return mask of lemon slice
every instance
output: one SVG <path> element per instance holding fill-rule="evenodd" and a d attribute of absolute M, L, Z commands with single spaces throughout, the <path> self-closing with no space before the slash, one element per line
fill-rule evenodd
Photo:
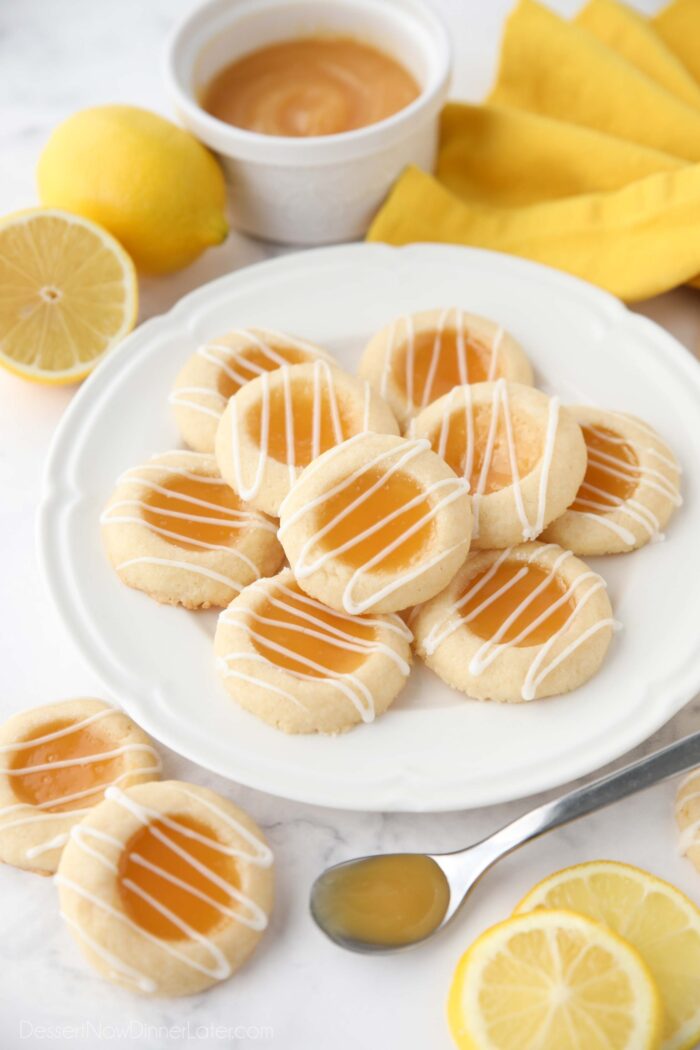
<path fill-rule="evenodd" d="M 538 910 L 508 919 L 483 933 L 460 960 L 452 982 L 448 1003 L 448 1019 L 454 1040 L 462 1050 L 656 1050 L 659 1046 L 662 1018 L 660 998 L 648 969 L 636 950 L 607 928 L 574 912 Z"/>
<path fill-rule="evenodd" d="M 137 310 L 137 286 L 135 270 L 129 257 L 113 237 L 94 223 L 66 212 L 50 209 L 31 209 L 0 220 L 0 363 L 17 375 L 39 382 L 60 384 L 80 381 L 94 368 L 99 359 L 133 327 Z"/>
<path fill-rule="evenodd" d="M 604 923 L 635 947 L 645 961 L 657 984 L 665 1009 L 662 1050 L 690 1050 L 700 1039 L 700 909 L 675 887 L 640 869 L 614 861 L 597 861 L 570 867 L 552 875 L 533 888 L 515 909 L 519 914 L 537 908 L 566 908 Z"/>

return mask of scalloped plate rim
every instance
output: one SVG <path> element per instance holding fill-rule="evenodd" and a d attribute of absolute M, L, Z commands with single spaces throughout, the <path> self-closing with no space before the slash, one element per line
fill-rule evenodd
<path fill-rule="evenodd" d="M 234 286 L 239 290 L 259 280 L 266 284 L 274 270 L 283 272 L 316 265 L 323 258 L 373 256 L 394 270 L 412 266 L 414 259 L 453 258 L 461 265 L 489 268 L 552 287 L 558 284 L 570 298 L 578 299 L 589 312 L 657 344 L 664 357 L 664 365 L 686 374 L 694 386 L 700 409 L 700 366 L 672 336 L 649 319 L 631 312 L 617 298 L 575 277 L 530 261 L 485 250 L 442 245 L 413 245 L 398 249 L 383 245 L 354 244 L 313 249 L 263 261 L 221 277 L 187 294 L 164 314 L 144 322 L 105 359 L 79 390 L 58 425 L 46 460 L 42 496 L 37 517 L 37 537 L 39 557 L 46 582 L 67 629 L 84 658 L 126 710 L 155 738 L 203 767 L 248 786 L 302 802 L 352 809 L 408 811 L 445 811 L 500 803 L 552 788 L 601 767 L 648 738 L 691 699 L 700 687 L 700 655 L 674 670 L 673 688 L 669 688 L 669 670 L 665 670 L 665 689 L 652 696 L 645 719 L 640 719 L 631 730 L 606 731 L 588 741 L 588 748 L 562 770 L 552 771 L 536 763 L 514 770 L 519 779 L 480 792 L 472 786 L 466 794 L 456 778 L 443 778 L 432 796 L 425 798 L 425 773 L 419 773 L 404 759 L 362 785 L 374 789 L 358 801 L 356 781 L 339 777 L 329 791 L 328 781 L 309 773 L 308 784 L 271 782 L 263 762 L 232 769 L 202 752 L 152 714 L 161 685 L 141 686 L 135 696 L 123 662 L 117 659 L 103 638 L 97 643 L 70 589 L 74 583 L 57 556 L 58 523 L 77 505 L 70 475 L 70 449 L 84 414 L 97 405 L 113 374 L 130 358 L 129 367 L 138 367 L 138 351 L 153 344 L 158 335 L 182 323 L 189 330 Z"/>

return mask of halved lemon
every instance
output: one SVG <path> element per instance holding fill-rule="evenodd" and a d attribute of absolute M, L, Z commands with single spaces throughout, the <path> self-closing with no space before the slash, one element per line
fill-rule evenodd
<path fill-rule="evenodd" d="M 658 1050 L 662 1020 L 661 1002 L 649 970 L 636 950 L 604 926 L 578 914 L 561 910 L 538 910 L 508 919 L 484 932 L 463 956 L 454 975 L 448 1002 L 448 1018 L 453 1038 L 461 1050 Z"/>
<path fill-rule="evenodd" d="M 535 908 L 565 908 L 604 923 L 636 948 L 653 975 L 665 1007 L 665 1019 L 661 1047 L 665 1050 L 690 1050 L 700 1039 L 700 909 L 677 888 L 647 872 L 629 865 L 612 861 L 595 861 L 574 866 L 555 873 L 535 886 L 517 906 L 516 913 L 528 912 Z"/>
<path fill-rule="evenodd" d="M 0 220 L 0 363 L 14 373 L 37 382 L 61 384 L 81 381 L 99 361 L 134 325 L 137 312 L 137 280 L 134 266 L 126 252 L 111 235 L 94 223 L 64 211 L 38 208 L 20 212 Z"/>

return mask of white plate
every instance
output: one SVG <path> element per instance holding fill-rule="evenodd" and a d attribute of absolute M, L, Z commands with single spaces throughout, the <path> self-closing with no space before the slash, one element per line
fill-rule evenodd
<path fill-rule="evenodd" d="M 222 278 L 188 295 L 170 312 L 143 325 L 107 358 L 74 399 L 59 428 L 49 456 L 38 530 L 41 557 L 49 586 L 70 633 L 111 694 L 154 737 L 201 765 L 249 786 L 309 803 L 368 810 L 443 810 L 477 806 L 525 796 L 594 770 L 641 742 L 685 704 L 700 687 L 700 587 L 700 511 L 692 466 L 700 462 L 700 367 L 675 340 L 651 322 L 629 312 L 612 297 L 569 276 L 526 261 L 483 251 L 433 245 L 394 249 L 377 245 L 352 245 L 305 252 L 257 265 Z M 200 343 L 235 326 L 259 324 L 290 331 L 330 348 L 344 366 L 353 371 L 367 336 L 398 313 L 454 304 L 499 320 L 525 345 L 544 388 L 557 390 L 565 401 L 589 402 L 636 413 L 653 424 L 678 453 L 685 468 L 685 504 L 671 524 L 667 540 L 632 554 L 594 561 L 607 580 L 615 614 L 624 623 L 598 676 L 569 696 L 514 706 L 465 700 L 419 664 L 403 694 L 383 718 L 338 737 L 287 737 L 237 707 L 217 680 L 211 647 L 216 616 L 161 606 L 118 582 L 102 550 L 97 518 L 118 474 L 155 453 L 180 444 L 166 397 L 182 362 Z"/>

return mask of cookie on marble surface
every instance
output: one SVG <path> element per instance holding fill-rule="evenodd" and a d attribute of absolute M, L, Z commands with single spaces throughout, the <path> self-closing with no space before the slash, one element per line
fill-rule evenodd
<path fill-rule="evenodd" d="M 332 610 L 304 593 L 288 568 L 275 577 L 248 586 L 219 616 L 215 644 L 220 672 L 228 692 L 240 705 L 268 723 L 288 733 L 340 733 L 360 723 L 370 723 L 388 708 L 405 684 L 411 666 L 410 631 L 396 615 L 354 616 Z"/>
<path fill-rule="evenodd" d="M 127 787 L 157 778 L 162 764 L 147 735 L 124 713 L 100 700 L 80 697 L 21 711 L 0 725 L 0 860 L 11 865 L 43 874 L 55 872 L 70 831 L 103 799 L 106 788 L 112 785 Z"/>
<path fill-rule="evenodd" d="M 284 556 L 276 535 L 276 526 L 269 518 L 242 502 L 220 476 L 214 457 L 182 450 L 159 454 L 141 466 L 127 471 L 121 478 L 100 519 L 108 557 L 123 582 L 164 603 L 181 605 L 191 609 L 226 606 L 249 582 L 278 571 Z"/>
<path fill-rule="evenodd" d="M 533 387 L 499 380 L 456 387 L 425 409 L 412 421 L 409 432 L 412 436 L 427 438 L 436 452 L 458 473 L 469 480 L 474 522 L 472 538 L 472 549 L 498 549 L 536 538 L 548 524 L 564 512 L 574 498 L 586 471 L 586 449 L 580 427 L 568 410 L 560 406 L 558 398 L 548 396 Z"/>
<path fill-rule="evenodd" d="M 700 873 L 700 767 L 683 778 L 677 790 L 676 799 L 676 820 L 680 834 L 680 852 L 687 857 Z"/>
<path fill-rule="evenodd" d="M 663 538 L 662 532 L 674 511 L 682 502 L 680 491 L 680 468 L 674 455 L 651 426 L 628 414 L 585 406 L 574 406 L 568 409 L 581 426 L 587 449 L 587 469 L 582 483 L 571 506 L 546 529 L 541 538 L 569 548 L 578 554 L 590 556 L 632 551 L 654 540 Z"/>
<path fill-rule="evenodd" d="M 355 614 L 398 611 L 427 600 L 445 587 L 464 560 L 469 549 L 472 521 L 468 484 L 434 453 L 425 439 L 407 439 L 385 434 L 362 434 L 325 453 L 302 473 L 281 507 L 280 526 L 278 534 L 297 581 L 305 592 L 335 609 Z"/>
<path fill-rule="evenodd" d="M 259 828 L 245 812 L 217 793 L 193 784 L 170 780 L 140 785 L 130 789 L 110 788 L 104 801 L 74 828 L 63 853 L 56 878 L 62 916 L 87 959 L 104 977 L 132 991 L 167 996 L 193 995 L 231 976 L 253 952 L 266 928 L 273 900 L 273 857 Z"/>
<path fill-rule="evenodd" d="M 423 605 L 411 623 L 419 656 L 445 683 L 473 698 L 514 703 L 569 692 L 590 679 L 601 666 L 616 627 L 603 579 L 572 554 L 555 545 L 531 542 L 501 551 L 473 552 L 442 594 Z"/>
<path fill-rule="evenodd" d="M 196 451 L 212 453 L 219 420 L 229 399 L 240 387 L 264 372 L 272 371 L 284 365 L 304 363 L 318 359 L 333 360 L 327 352 L 311 343 L 287 334 L 264 328 L 244 328 L 231 331 L 198 347 L 178 373 L 169 400 L 174 412 L 176 423 L 185 442 Z"/>
<path fill-rule="evenodd" d="M 413 416 L 458 385 L 503 379 L 524 384 L 533 383 L 532 368 L 521 345 L 497 323 L 457 308 L 441 308 L 403 316 L 387 324 L 369 340 L 360 362 L 359 375 L 369 380 L 376 392 L 388 402 L 404 429 Z"/>
<path fill-rule="evenodd" d="M 303 469 L 323 452 L 364 431 L 398 434 L 398 424 L 388 405 L 372 391 L 368 384 L 321 360 L 311 364 L 289 366 L 265 374 L 245 385 L 231 398 L 218 427 L 215 450 L 221 474 L 241 498 L 268 514 L 277 515 L 282 501 Z"/>

